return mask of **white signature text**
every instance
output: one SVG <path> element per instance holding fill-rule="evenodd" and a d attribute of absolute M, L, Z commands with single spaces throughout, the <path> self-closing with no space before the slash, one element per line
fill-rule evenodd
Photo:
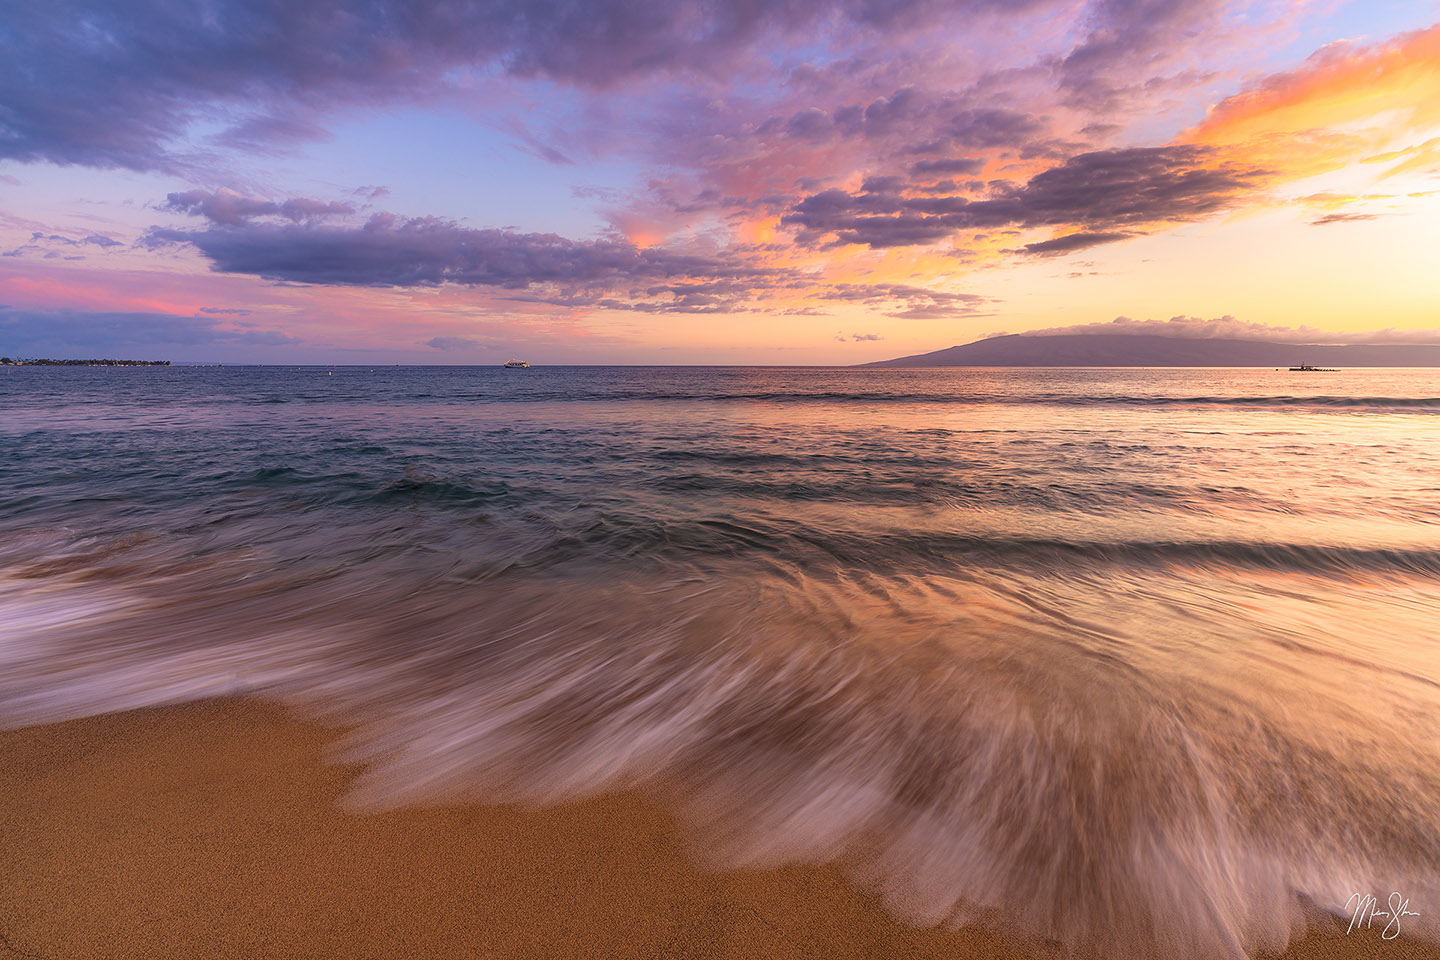
<path fill-rule="evenodd" d="M 1356 893 L 1347 900 L 1345 909 L 1350 910 L 1353 903 L 1352 919 L 1346 935 L 1358 928 L 1370 928 L 1376 917 L 1389 917 L 1382 930 L 1381 938 L 1387 940 L 1394 939 L 1399 936 L 1401 918 L 1408 916 L 1419 917 L 1418 913 L 1408 909 L 1410 901 L 1397 892 L 1392 892 L 1385 904 L 1389 909 L 1381 909 L 1382 904 L 1373 895 Z"/>

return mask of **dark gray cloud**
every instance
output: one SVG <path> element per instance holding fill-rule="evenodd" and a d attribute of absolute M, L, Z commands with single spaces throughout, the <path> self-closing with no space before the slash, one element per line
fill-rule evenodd
<path fill-rule="evenodd" d="M 835 241 L 889 247 L 933 242 L 965 229 L 1075 225 L 1086 228 L 1073 236 L 1095 238 L 1105 233 L 1118 240 L 1125 232 L 1115 227 L 1192 220 L 1226 208 L 1263 183 L 1265 171 L 1224 161 L 1214 150 L 1193 144 L 1167 147 L 1098 151 L 1077 155 L 1037 175 L 1024 184 L 997 183 L 982 200 L 959 195 L 914 197 L 892 189 L 888 181 L 874 181 L 887 189 L 852 194 L 832 189 L 804 198 L 781 221 L 800 228 L 800 241 L 814 243 L 833 237 Z"/>
<path fill-rule="evenodd" d="M 1063 255 L 1087 248 L 1127 238 L 1134 235 L 1126 232 L 1114 232 L 1112 233 L 1074 233 L 1044 241 L 1026 244 L 1022 248 L 1023 252 L 1031 255 L 1048 256 Z"/>

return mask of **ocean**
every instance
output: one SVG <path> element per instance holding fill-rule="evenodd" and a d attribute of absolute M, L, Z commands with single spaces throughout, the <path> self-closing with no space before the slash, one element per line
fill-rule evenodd
<path fill-rule="evenodd" d="M 1265 369 L 1046 369 L 271 367 L 0 368 L 0 728 L 220 695 L 261 696 L 349 730 L 344 757 L 369 765 L 348 802 L 356 809 L 468 801 L 546 804 L 627 788 L 664 801 L 716 868 L 834 862 L 911 924 L 988 923 L 1099 956 L 1232 955 L 1282 947 L 1307 906 L 1349 917 L 1352 894 L 1406 897 L 1405 934 L 1440 934 L 1440 371 L 1377 369 L 1305 374 Z"/>

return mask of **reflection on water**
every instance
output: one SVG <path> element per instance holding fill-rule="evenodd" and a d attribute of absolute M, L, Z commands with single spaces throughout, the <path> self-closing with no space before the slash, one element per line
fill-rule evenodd
<path fill-rule="evenodd" d="M 68 370 L 20 368 L 0 376 L 0 571 L 0 724 L 11 725 L 237 691 L 284 699 L 310 714 L 358 725 L 349 749 L 371 763 L 355 805 L 472 799 L 540 802 L 635 785 L 670 799 L 722 864 L 838 861 L 901 916 L 922 923 L 987 921 L 1108 956 L 1228 955 L 1283 945 L 1304 901 L 1338 913 L 1353 892 L 1402 890 L 1421 914 L 1405 930 L 1435 935 L 1440 908 L 1440 705 L 1437 390 L 1428 371 L 1368 371 L 1300 381 L 1267 371 L 501 370 Z"/>

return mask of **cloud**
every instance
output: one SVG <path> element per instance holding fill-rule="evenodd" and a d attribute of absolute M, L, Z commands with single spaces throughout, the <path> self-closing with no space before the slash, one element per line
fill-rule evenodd
<path fill-rule="evenodd" d="M 781 222 L 801 228 L 801 242 L 817 243 L 830 236 L 838 242 L 890 247 L 934 242 L 964 229 L 1072 225 L 1086 227 L 1073 236 L 1093 239 L 1108 232 L 1114 240 L 1129 234 L 1114 227 L 1191 221 L 1229 207 L 1262 184 L 1266 171 L 1224 160 L 1216 150 L 1192 145 L 1084 152 L 1031 177 L 1025 184 L 997 183 L 983 200 L 956 195 L 915 197 L 889 189 L 853 194 L 834 189 L 812 195 L 797 203 Z"/>
<path fill-rule="evenodd" d="M 1095 110 L 1105 107 L 1192 50 L 1203 49 L 1205 36 L 1216 30 L 1226 4 L 1221 0 L 1100 0 L 1087 6 L 1085 19 L 1088 29 L 1081 41 L 1059 62 L 1058 75 L 1069 103 Z"/>
<path fill-rule="evenodd" d="M 1315 226 L 1346 222 L 1373 220 L 1378 218 L 1379 214 L 1351 213 L 1331 213 L 1307 222 Z"/>
<path fill-rule="evenodd" d="M 333 139 L 333 135 L 318 124 L 294 118 L 275 116 L 259 116 L 245 119 L 211 138 L 211 142 L 220 146 L 265 154 L 284 153 L 285 149 L 277 149 L 277 145 L 288 146 L 294 144 L 325 142 Z"/>
<path fill-rule="evenodd" d="M 950 174 L 971 175 L 979 173 L 984 167 L 985 161 L 979 158 L 965 157 L 920 161 L 912 165 L 911 172 L 919 174 Z"/>
<path fill-rule="evenodd" d="M 198 229 L 152 228 L 139 242 L 150 249 L 186 244 L 197 250 L 218 272 L 251 275 L 274 281 L 315 285 L 373 287 L 431 287 L 449 284 L 503 290 L 503 301 L 577 309 L 595 309 L 657 314 L 718 314 L 757 309 L 757 301 L 775 297 L 852 302 L 888 311 L 891 316 L 957 317 L 976 314 L 991 299 L 981 295 L 898 283 L 834 283 L 802 270 L 767 265 L 768 248 L 688 249 L 672 245 L 641 247 L 617 237 L 575 241 L 558 235 L 472 228 L 438 217 L 405 218 L 382 212 L 356 223 L 255 216 L 258 212 L 285 211 L 291 204 L 229 196 L 217 207 L 207 208 L 208 196 L 182 198 L 173 205 L 211 215 L 209 226 Z"/>
<path fill-rule="evenodd" d="M 84 260 L 83 256 L 77 254 L 63 255 L 53 248 L 57 246 L 64 248 L 74 248 L 86 246 L 96 246 L 106 249 L 125 246 L 123 242 L 98 234 L 90 234 L 78 239 L 57 233 L 47 233 L 37 230 L 30 233 L 29 242 L 1 254 L 6 257 L 22 258 L 28 254 L 35 254 L 47 259 Z"/>
<path fill-rule="evenodd" d="M 935 16 L 994 15 L 1044 6 L 1039 0 L 1015 3 L 1004 0 L 790 0 L 774 3 L 714 3 L 704 0 L 640 3 L 629 0 L 488 0 L 378 0 L 358 6 L 333 0 L 296 3 L 225 0 L 202 4 L 139 0 L 118 4 L 57 0 L 6 10 L 7 85 L 0 89 L 0 114 L 5 115 L 0 158 L 144 170 L 174 168 L 185 148 L 178 148 L 194 121 L 229 116 L 232 122 L 211 140 L 222 147 L 273 151 L 280 144 L 321 140 L 327 135 L 310 117 L 340 108 L 399 102 L 432 102 L 445 93 L 459 94 L 478 74 L 547 79 L 599 90 L 655 74 L 700 77 L 733 70 L 749 48 L 789 36 L 902 31 Z"/>
<path fill-rule="evenodd" d="M 298 338 L 276 330 L 234 330 L 209 317 L 140 312 L 96 312 L 68 309 L 29 309 L 0 307 L 0 337 L 10 355 L 37 356 L 101 356 L 128 349 L 158 350 L 211 345 L 288 345 L 303 342 Z"/>
<path fill-rule="evenodd" d="M 886 316 L 912 318 L 942 318 L 975 315 L 982 306 L 990 302 L 990 298 L 970 293 L 935 290 L 906 284 L 888 283 L 855 284 L 840 283 L 830 285 L 813 293 L 818 299 L 862 303 L 868 306 L 889 307 Z"/>
<path fill-rule="evenodd" d="M 1025 244 L 1022 249 L 1026 253 L 1031 255 L 1046 256 L 1061 255 L 1131 237 L 1133 233 L 1123 232 L 1110 233 L 1075 233 L 1039 242 Z"/>
<path fill-rule="evenodd" d="M 438 217 L 403 218 L 390 214 L 377 214 L 358 227 L 309 222 L 281 224 L 260 221 L 216 219 L 217 226 L 200 230 L 152 228 L 142 242 L 152 247 L 173 243 L 192 244 L 222 272 L 252 274 L 268 279 L 305 283 L 369 286 L 423 286 L 450 283 L 520 289 L 538 283 L 569 284 L 692 277 L 715 277 L 728 273 L 751 278 L 773 274 L 772 270 L 731 265 L 719 260 L 658 248 L 642 249 L 624 240 L 573 241 L 557 235 L 468 228 Z"/>
<path fill-rule="evenodd" d="M 423 342 L 425 346 L 438 350 L 447 351 L 467 351 L 482 346 L 479 342 L 465 337 L 449 336 L 437 336 Z"/>
<path fill-rule="evenodd" d="M 234 196 L 215 206 L 209 196 L 172 198 L 172 206 L 207 214 L 212 224 L 202 229 L 151 228 L 140 242 L 151 249 L 180 244 L 194 246 L 219 272 L 254 275 L 273 281 L 335 286 L 420 287 L 449 284 L 510 290 L 507 300 L 575 308 L 587 307 L 657 313 L 717 313 L 745 309 L 750 300 L 778 286 L 802 282 L 794 271 L 766 266 L 735 252 L 689 252 L 673 247 L 641 247 L 619 238 L 574 241 L 557 235 L 471 228 L 437 217 L 405 218 L 381 212 L 358 224 L 330 223 L 312 219 L 251 219 L 261 213 L 286 212 L 294 202 L 275 203 Z"/>
<path fill-rule="evenodd" d="M 1108 322 L 1097 322 L 1025 331 L 1020 336 L 1092 334 L 1137 334 L 1180 338 L 1239 339 L 1312 344 L 1423 344 L 1440 343 L 1440 329 L 1407 330 L 1391 328 L 1375 331 L 1351 332 L 1334 332 L 1306 325 L 1296 327 L 1241 321 L 1230 315 L 1209 319 L 1181 315 L 1164 320 L 1136 320 L 1122 316 Z"/>
<path fill-rule="evenodd" d="M 297 221 L 347 215 L 354 212 L 354 208 L 348 204 L 297 197 L 278 202 L 256 197 L 246 196 L 230 189 L 221 189 L 211 192 L 196 190 L 168 194 L 163 209 L 202 216 L 215 223 L 237 226 L 259 216 L 277 216 L 293 221 Z"/>
<path fill-rule="evenodd" d="M 1191 141 L 1242 149 L 1293 178 L 1310 177 L 1355 161 L 1389 165 L 1379 172 L 1380 179 L 1403 173 L 1440 170 L 1440 139 L 1433 136 L 1440 123 L 1440 73 L 1434 66 L 1440 59 L 1440 24 L 1365 46 L 1344 40 L 1322 47 L 1297 69 L 1266 76 L 1215 105 L 1199 125 L 1182 135 Z"/>

